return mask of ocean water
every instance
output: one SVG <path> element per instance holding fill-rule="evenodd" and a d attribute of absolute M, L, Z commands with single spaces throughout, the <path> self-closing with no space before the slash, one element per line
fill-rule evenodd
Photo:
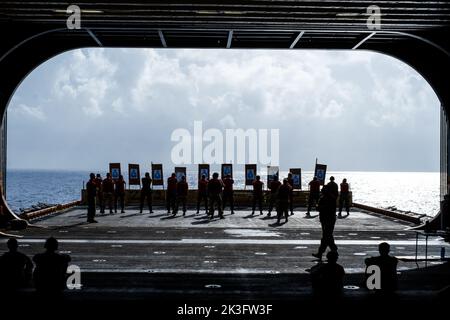
<path fill-rule="evenodd" d="M 327 179 L 331 174 L 335 177 L 338 184 L 346 177 L 353 193 L 353 198 L 355 202 L 382 208 L 394 206 L 398 209 L 420 213 L 433 216 L 439 211 L 439 172 L 327 172 Z M 40 202 L 53 204 L 64 203 L 80 199 L 80 194 L 84 184 L 88 179 L 89 171 L 55 171 L 33 170 L 7 170 L 7 201 L 11 208 L 17 212 L 22 208 L 27 208 Z M 234 171 L 235 189 L 244 189 L 244 176 L 243 172 Z M 312 178 L 313 172 L 302 172 L 302 185 L 304 190 L 308 190 L 308 183 Z M 188 182 L 191 188 L 196 188 L 197 172 L 188 172 Z M 288 172 L 281 172 L 280 176 L 285 177 Z M 166 178 L 170 172 L 164 172 Z M 261 175 L 266 180 L 263 171 Z M 123 176 L 128 177 L 125 171 Z M 103 177 L 105 172 L 101 172 Z"/>

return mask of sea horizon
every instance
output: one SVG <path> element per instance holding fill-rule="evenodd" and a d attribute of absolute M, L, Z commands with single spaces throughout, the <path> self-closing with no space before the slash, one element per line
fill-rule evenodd
<path fill-rule="evenodd" d="M 382 208 L 395 207 L 400 210 L 410 211 L 434 216 L 439 209 L 440 191 L 440 172 L 416 172 L 406 171 L 400 172 L 384 171 L 328 171 L 326 177 L 327 181 L 331 174 L 335 177 L 338 185 L 343 178 L 347 179 L 351 187 L 354 202 Z M 19 212 L 21 208 L 28 208 L 38 203 L 61 204 L 81 199 L 81 190 L 89 179 L 88 175 L 91 170 L 25 169 L 9 169 L 7 172 L 6 196 L 8 203 L 15 212 Z M 244 189 L 244 171 L 234 169 L 235 190 Z M 188 183 L 191 189 L 196 189 L 197 175 L 197 170 L 187 170 L 187 177 Z M 302 190 L 308 190 L 308 182 L 313 178 L 313 171 L 304 170 L 302 174 Z M 261 169 L 262 181 L 267 182 L 266 173 Z M 165 180 L 171 172 L 170 170 L 163 170 Z M 286 170 L 280 170 L 281 178 L 288 174 Z M 97 171 L 104 177 L 106 170 Z M 127 171 L 123 171 L 126 181 L 128 182 Z"/>

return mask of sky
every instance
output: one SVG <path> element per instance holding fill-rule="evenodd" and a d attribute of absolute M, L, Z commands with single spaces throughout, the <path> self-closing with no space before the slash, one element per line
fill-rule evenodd
<path fill-rule="evenodd" d="M 8 107 L 8 168 L 27 169 L 105 170 L 109 162 L 136 163 L 149 168 L 150 162 L 162 163 L 167 167 L 175 166 L 171 152 L 178 143 L 170 139 L 176 128 L 193 133 L 194 121 L 202 121 L 203 130 L 212 129 L 225 135 L 227 129 L 255 129 L 279 130 L 279 164 L 282 171 L 292 167 L 313 170 L 316 158 L 334 171 L 439 171 L 439 100 L 430 86 L 415 70 L 398 60 L 381 54 L 364 51 L 260 50 L 114 49 L 93 48 L 70 51 L 57 56 L 39 66 L 18 87 Z"/>

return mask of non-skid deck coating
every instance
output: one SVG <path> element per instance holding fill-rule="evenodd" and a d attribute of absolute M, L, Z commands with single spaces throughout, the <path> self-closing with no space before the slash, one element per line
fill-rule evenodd
<path fill-rule="evenodd" d="M 294 215 L 289 217 L 289 222 L 280 226 L 273 225 L 277 218 L 256 214 L 252 217 L 249 209 L 237 211 L 233 216 L 226 210 L 225 219 L 221 220 L 216 217 L 210 222 L 202 211 L 198 216 L 194 210 L 189 210 L 184 218 L 180 212 L 175 218 L 167 214 L 165 210 L 157 209 L 152 215 L 147 212 L 140 214 L 136 208 L 128 208 L 125 213 L 97 215 L 97 224 L 86 224 L 86 208 L 79 207 L 32 222 L 40 227 L 14 232 L 24 237 L 20 241 L 21 250 L 25 253 L 31 255 L 42 251 L 44 239 L 51 235 L 60 240 L 60 251 L 71 255 L 73 263 L 85 271 L 122 272 L 145 272 L 157 273 L 161 272 L 192 273 L 304 273 L 318 262 L 310 255 L 317 250 L 321 235 L 320 223 L 315 211 L 312 218 L 306 218 L 304 209 L 296 210 Z M 364 258 L 377 254 L 377 246 L 382 240 L 391 243 L 392 253 L 404 261 L 399 262 L 399 271 L 416 268 L 415 255 L 415 232 L 408 230 L 411 224 L 365 212 L 353 211 L 349 217 L 337 220 L 335 236 L 340 256 L 339 262 L 343 265 L 348 273 L 364 272 Z M 430 238 L 428 250 L 429 266 L 441 263 L 438 259 L 443 245 L 449 253 L 450 247 L 438 238 Z M 425 248 L 423 238 L 419 243 L 419 258 L 423 258 Z M 4 243 L 6 239 L 0 239 L 0 243 Z M 423 267 L 423 262 L 419 262 L 419 266 Z"/>

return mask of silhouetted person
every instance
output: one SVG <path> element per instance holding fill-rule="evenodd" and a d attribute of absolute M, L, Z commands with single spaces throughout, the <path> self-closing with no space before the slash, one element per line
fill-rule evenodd
<path fill-rule="evenodd" d="M 115 183 L 115 189 L 114 206 L 114 210 L 116 214 L 117 212 L 118 202 L 119 202 L 121 209 L 121 213 L 125 213 L 124 209 L 125 205 L 125 187 L 126 183 L 123 177 L 123 175 L 119 175 L 118 179 Z"/>
<path fill-rule="evenodd" d="M 106 202 L 108 205 L 108 207 L 111 214 L 113 213 L 113 209 L 114 191 L 114 182 L 112 178 L 110 173 L 107 173 L 106 177 L 103 181 L 102 183 L 103 199 L 103 211 L 106 207 Z"/>
<path fill-rule="evenodd" d="M 381 287 L 380 291 L 386 293 L 395 291 L 397 288 L 397 266 L 398 262 L 397 258 L 389 255 L 390 250 L 390 246 L 387 242 L 383 242 L 379 244 L 379 250 L 380 256 L 367 258 L 365 261 L 366 266 L 375 265 L 380 268 L 381 276 Z"/>
<path fill-rule="evenodd" d="M 310 213 L 312 205 L 316 206 L 319 200 L 320 196 L 320 181 L 316 178 L 318 177 L 314 177 L 309 183 L 309 191 L 308 206 L 306 215 L 310 217 Z"/>
<path fill-rule="evenodd" d="M 444 199 L 441 203 L 441 211 L 443 228 L 444 230 L 450 228 L 450 196 L 447 194 L 444 195 Z"/>
<path fill-rule="evenodd" d="M 224 187 L 223 192 L 223 210 L 225 210 L 225 207 L 227 203 L 227 201 L 230 205 L 231 214 L 234 214 L 234 192 L 233 187 L 234 181 L 231 177 L 231 175 L 227 175 L 223 180 Z"/>
<path fill-rule="evenodd" d="M 322 230 L 322 237 L 319 249 L 317 254 L 313 254 L 314 257 L 321 259 L 323 254 L 326 250 L 327 247 L 329 247 L 331 251 L 337 251 L 337 247 L 334 240 L 333 234 L 336 221 L 336 199 L 334 195 L 332 189 L 330 192 L 330 187 L 328 184 L 322 188 L 321 196 L 319 200 L 319 219 L 321 224 Z"/>
<path fill-rule="evenodd" d="M 12 238 L 7 241 L 7 245 L 9 252 L 4 253 L 0 258 L 0 289 L 5 291 L 19 289 L 28 286 L 30 282 L 32 273 L 33 265 L 30 259 L 24 254 L 18 251 L 18 243 L 16 239 Z"/>
<path fill-rule="evenodd" d="M 202 175 L 198 185 L 197 202 L 197 214 L 199 213 L 200 209 L 201 202 L 204 201 L 206 214 L 208 214 L 208 180 L 206 179 L 206 175 Z"/>
<path fill-rule="evenodd" d="M 144 212 L 143 211 L 145 199 L 147 199 L 147 203 L 148 207 L 150 213 L 153 213 L 152 206 L 152 180 L 149 173 L 147 171 L 144 176 L 141 180 L 142 184 L 140 198 L 140 213 Z"/>
<path fill-rule="evenodd" d="M 338 186 L 335 182 L 335 180 L 334 176 L 330 176 L 329 180 L 330 180 L 328 184 L 327 183 L 328 189 L 331 195 L 335 200 L 335 206 L 336 208 L 336 203 L 339 195 Z"/>
<path fill-rule="evenodd" d="M 292 215 L 294 214 L 293 205 L 293 198 L 294 182 L 293 178 L 292 173 L 288 173 L 288 177 L 287 178 L 289 186 L 290 184 L 291 190 L 289 197 L 290 214 Z"/>
<path fill-rule="evenodd" d="M 210 207 L 209 211 L 209 215 L 210 219 L 213 219 L 215 209 L 215 205 L 217 205 L 218 211 L 218 212 L 220 219 L 224 219 L 223 212 L 222 197 L 223 183 L 219 178 L 218 179 L 219 175 L 216 171 L 212 177 L 208 184 L 208 191 Z"/>
<path fill-rule="evenodd" d="M 166 201 L 167 213 L 170 213 L 172 209 L 172 213 L 174 213 L 176 208 L 177 187 L 177 183 L 178 183 L 175 172 L 174 174 L 173 172 L 170 177 L 169 177 L 167 181 L 168 185 L 166 195 Z"/>
<path fill-rule="evenodd" d="M 186 210 L 186 204 L 188 193 L 188 184 L 186 181 L 186 177 L 182 176 L 180 181 L 177 184 L 177 201 L 176 208 L 173 214 L 175 216 L 178 211 L 178 209 L 181 203 L 182 206 L 183 214 L 183 216 L 185 216 Z"/>
<path fill-rule="evenodd" d="M 100 211 L 100 213 L 104 213 L 104 209 L 103 194 L 102 186 L 103 180 L 100 174 L 97 174 L 95 180 L 95 181 L 97 188 L 97 203 L 99 207 Z"/>
<path fill-rule="evenodd" d="M 277 203 L 278 188 L 279 189 L 281 185 L 281 183 L 279 180 L 277 175 L 275 175 L 273 179 L 268 186 L 270 190 L 270 195 L 268 213 L 268 217 L 270 217 L 275 204 Z"/>
<path fill-rule="evenodd" d="M 261 216 L 263 213 L 263 208 L 262 204 L 263 200 L 263 189 L 264 183 L 260 180 L 260 176 L 258 175 L 257 175 L 255 180 L 253 183 L 253 198 L 252 215 L 254 215 L 256 207 L 257 202 L 258 204 Z"/>
<path fill-rule="evenodd" d="M 338 216 L 341 217 L 342 215 L 342 211 L 344 204 L 348 216 L 350 211 L 350 207 L 349 184 L 347 183 L 347 179 L 343 179 L 342 183 L 340 185 L 339 205 L 339 211 Z"/>
<path fill-rule="evenodd" d="M 277 196 L 277 224 L 280 224 L 280 221 L 283 214 L 284 214 L 285 219 L 285 223 L 287 223 L 289 214 L 288 215 L 289 201 L 289 196 L 291 191 L 291 187 L 289 184 L 287 179 L 284 179 L 282 185 L 278 188 L 276 196 Z"/>
<path fill-rule="evenodd" d="M 87 182 L 86 186 L 87 206 L 87 222 L 92 223 L 96 223 L 95 217 L 96 211 L 96 197 L 98 190 L 98 182 L 94 174 L 95 173 L 90 173 L 90 180 Z"/>
<path fill-rule="evenodd" d="M 335 251 L 331 251 L 327 253 L 327 263 L 321 263 L 311 269 L 311 277 L 313 290 L 316 295 L 323 297 L 335 297 L 339 296 L 342 292 L 343 286 L 343 278 L 345 274 L 344 268 L 337 263 L 338 257 L 338 253 Z"/>
<path fill-rule="evenodd" d="M 33 276 L 36 289 L 40 292 L 45 293 L 58 293 L 62 291 L 66 288 L 66 275 L 68 264 L 71 260 L 70 256 L 64 254 L 60 254 L 56 252 L 58 248 L 58 242 L 55 238 L 51 237 L 46 240 L 45 247 L 46 251 L 44 253 L 36 254 L 33 259 L 36 266 Z"/>

